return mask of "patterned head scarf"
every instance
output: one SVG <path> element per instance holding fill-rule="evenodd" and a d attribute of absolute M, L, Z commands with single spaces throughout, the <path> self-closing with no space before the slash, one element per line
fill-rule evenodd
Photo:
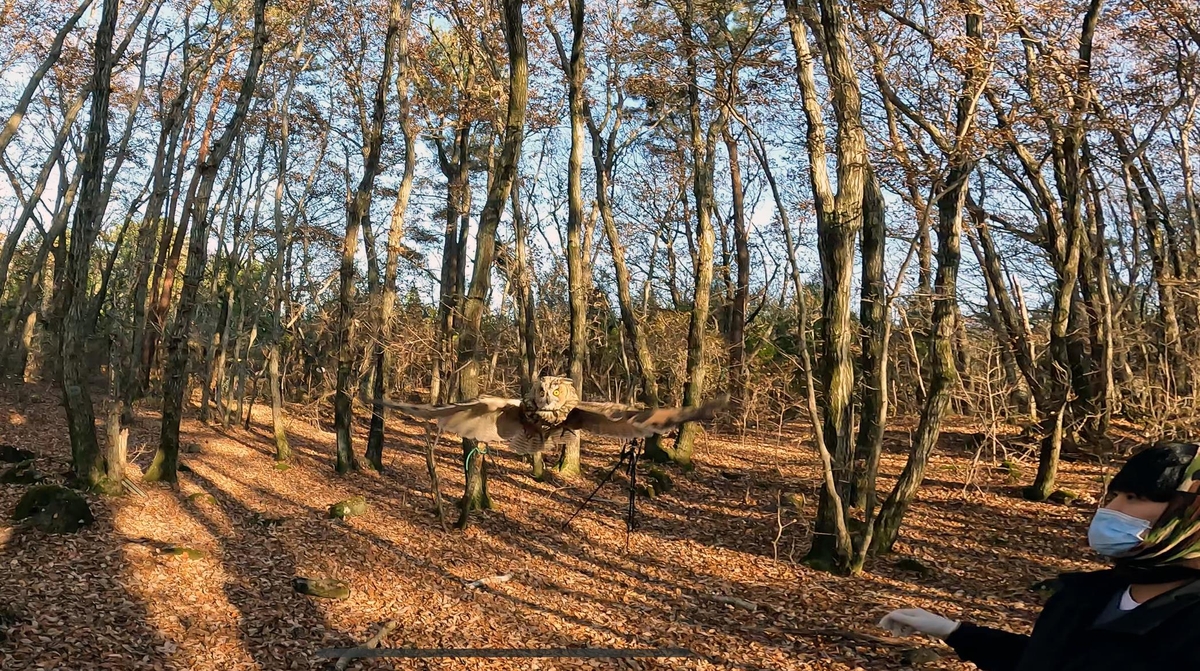
<path fill-rule="evenodd" d="M 1196 455 L 1184 472 L 1182 480 L 1170 498 L 1166 509 L 1146 533 L 1141 544 L 1129 554 L 1117 559 L 1117 567 L 1129 573 L 1151 576 L 1156 574 L 1164 580 L 1176 580 L 1182 577 L 1200 577 L 1200 572 L 1181 565 L 1189 560 L 1200 559 L 1200 450 L 1194 445 L 1187 444 L 1189 448 L 1196 449 Z M 1180 447 L 1186 444 L 1164 444 L 1171 447 Z"/>

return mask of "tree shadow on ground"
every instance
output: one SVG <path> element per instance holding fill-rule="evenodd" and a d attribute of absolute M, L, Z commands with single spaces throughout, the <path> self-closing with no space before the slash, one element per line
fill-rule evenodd
<path fill-rule="evenodd" d="M 125 669 L 187 668 L 174 654 L 177 643 L 166 638 L 150 618 L 145 601 L 123 585 L 134 579 L 126 567 L 128 546 L 113 533 L 108 501 L 89 496 L 96 523 L 71 536 L 55 536 L 29 529 L 0 525 L 0 552 L 0 565 L 5 576 L 0 585 L 0 669 L 53 668 L 84 669 L 104 662 Z M 11 515 L 10 496 L 3 496 L 5 518 Z M 0 485 L 5 490 L 19 489 L 11 485 Z"/>
<path fill-rule="evenodd" d="M 216 506 L 191 506 L 192 517 L 219 540 L 221 565 L 226 574 L 220 587 L 229 603 L 238 610 L 238 625 L 243 645 L 260 669 L 292 669 L 298 661 L 310 668 L 321 668 L 329 663 L 313 657 L 313 653 L 324 647 L 350 647 L 354 645 L 350 637 L 331 628 L 322 609 L 315 604 L 313 598 L 298 594 L 292 587 L 292 580 L 299 574 L 294 549 L 288 541 L 287 533 L 267 524 L 253 511 L 244 506 L 238 497 L 224 490 L 204 475 L 194 472 L 188 476 L 216 500 Z M 328 577 L 321 575 L 306 575 L 303 577 Z"/>
<path fill-rule="evenodd" d="M 0 484 L 0 669 L 76 669 L 101 668 L 141 669 L 188 668 L 188 662 L 175 652 L 178 641 L 165 634 L 153 620 L 149 604 L 137 589 L 133 563 L 147 561 L 144 551 L 115 532 L 116 517 L 127 507 L 141 506 L 141 499 L 127 497 L 117 498 L 85 494 L 96 522 L 71 535 L 46 534 L 11 521 L 16 502 L 32 485 Z M 57 390 L 45 385 L 29 385 L 24 389 L 7 388 L 0 397 L 0 442 L 14 444 L 36 453 L 35 468 L 45 473 L 69 473 L 69 441 Z M 43 484 L 64 483 L 62 475 L 52 475 Z M 0 463 L 0 472 L 11 464 Z"/>
<path fill-rule="evenodd" d="M 263 508 L 286 506 L 297 510 L 303 522 L 286 523 L 280 532 L 293 567 L 317 564 L 324 549 L 299 536 L 324 524 L 321 543 L 353 562 L 341 568 L 369 593 L 390 582 L 404 585 L 405 639 L 423 647 L 479 643 L 541 646 L 578 643 L 621 646 L 691 645 L 721 668 L 794 668 L 792 660 L 865 657 L 864 668 L 898 668 L 894 653 L 886 648 L 841 655 L 850 644 L 816 634 L 798 637 L 788 631 L 817 631 L 827 611 L 868 634 L 881 613 L 906 601 L 959 601 L 976 611 L 989 608 L 982 595 L 997 590 L 980 582 L 980 595 L 956 596 L 951 590 L 965 584 L 942 564 L 924 578 L 896 569 L 890 560 L 868 566 L 879 575 L 857 579 L 834 578 L 772 559 L 776 491 L 804 491 L 812 504 L 815 489 L 797 468 L 778 473 L 751 459 L 744 482 L 725 479 L 702 462 L 697 473 L 675 476 L 681 486 L 667 497 L 639 502 L 642 524 L 627 555 L 609 528 L 623 528 L 624 493 L 618 482 L 600 494 L 611 501 L 591 508 L 565 533 L 558 528 L 596 484 L 596 470 L 606 471 L 616 461 L 615 445 L 587 451 L 585 476 L 567 488 L 531 480 L 528 465 L 498 449 L 491 476 L 499 509 L 476 517 L 477 526 L 465 534 L 440 532 L 430 513 L 422 442 L 394 430 L 385 446 L 399 464 L 381 476 L 363 474 L 332 478 L 332 442 L 296 435 L 297 469 L 280 475 L 280 481 L 299 476 L 302 487 L 280 488 L 275 479 L 244 476 L 227 461 L 200 470 L 211 486 L 215 477 L 235 500 L 261 499 Z M 343 524 L 322 519 L 327 501 L 304 498 L 304 482 L 332 484 L 332 490 L 367 494 L 373 509 L 369 517 Z M 445 493 L 462 485 L 458 446 L 443 442 L 437 456 Z M 937 529 L 920 522 L 911 527 L 920 536 L 907 547 L 945 560 L 947 547 L 935 547 Z M 273 454 L 270 433 L 254 432 L 239 437 L 250 458 L 268 463 Z M 223 543 L 223 556 L 235 562 L 236 550 L 257 547 L 254 536 L 234 529 Z M 463 582 L 511 570 L 518 576 L 510 583 L 468 591 Z M 787 657 L 790 663 L 750 663 L 736 651 L 749 646 Z M 763 602 L 759 612 L 750 613 L 710 600 L 715 593 Z M 340 631 L 355 633 L 368 622 L 340 623 Z M 745 563 L 747 568 L 730 576 L 722 563 Z M 260 651 L 254 655 L 264 667 L 274 659 Z M 249 580 L 257 568 L 233 571 Z M 240 595 L 252 611 L 254 594 Z M 674 669 L 667 661 L 642 666 Z M 243 515 L 254 513 L 242 502 Z M 366 443 L 355 440 L 359 453 Z"/>
<path fill-rule="evenodd" d="M 454 574 L 436 560 L 415 556 L 391 539 L 347 526 L 342 529 L 347 545 L 359 545 L 362 552 L 386 552 L 408 572 L 418 573 L 415 583 L 435 585 L 445 599 L 461 598 L 465 609 L 485 612 L 488 620 L 506 625 L 507 635 L 517 646 L 538 647 L 680 647 L 680 641 L 661 628 L 650 626 L 644 617 L 651 614 L 645 607 L 638 607 L 639 621 L 622 620 L 622 610 L 626 615 L 631 611 L 629 603 L 583 593 L 568 584 L 562 584 L 538 575 L 532 570 L 521 571 L 511 584 L 520 586 L 514 589 L 488 585 L 472 590 L 465 587 L 463 577 Z M 498 544 L 494 535 L 481 539 L 496 566 L 529 565 L 529 556 L 520 545 Z M 588 619 L 563 601 L 585 601 L 590 608 L 600 607 L 613 614 L 612 620 Z M 749 670 L 763 668 L 731 661 L 717 650 L 700 655 L 721 668 Z M 476 639 L 470 628 L 455 628 L 439 630 L 440 635 L 459 637 L 455 647 L 469 646 Z M 642 668 L 673 668 L 671 661 L 642 661 Z M 698 628 L 702 624 L 671 617 L 679 627 Z M 566 557 L 551 554 L 538 558 L 561 563 Z M 714 620 L 706 626 L 725 626 L 727 622 Z M 613 591 L 624 591 L 613 585 Z"/>

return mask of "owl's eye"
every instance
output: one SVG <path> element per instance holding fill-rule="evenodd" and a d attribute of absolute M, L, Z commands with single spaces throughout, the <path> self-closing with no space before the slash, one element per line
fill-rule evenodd
<path fill-rule="evenodd" d="M 556 389 L 553 393 L 554 396 L 557 397 L 560 395 L 560 391 Z"/>

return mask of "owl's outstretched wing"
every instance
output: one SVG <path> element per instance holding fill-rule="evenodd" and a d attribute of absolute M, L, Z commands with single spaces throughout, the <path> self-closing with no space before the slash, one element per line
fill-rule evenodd
<path fill-rule="evenodd" d="M 514 431 L 520 432 L 520 400 L 495 397 L 481 397 L 473 401 L 444 405 L 414 404 L 383 400 L 382 404 L 412 418 L 437 420 L 440 431 L 456 434 L 462 437 L 490 443 L 509 440 Z"/>
<path fill-rule="evenodd" d="M 563 425 L 564 429 L 585 431 L 593 434 L 621 438 L 637 438 L 664 433 L 685 422 L 710 420 L 728 404 L 728 397 L 724 395 L 694 407 L 648 408 L 634 408 L 618 404 L 581 402 L 571 411 Z"/>

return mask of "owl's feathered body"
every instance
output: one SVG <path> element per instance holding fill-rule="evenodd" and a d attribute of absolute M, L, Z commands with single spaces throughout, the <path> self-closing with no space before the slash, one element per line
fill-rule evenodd
<path fill-rule="evenodd" d="M 575 433 L 583 431 L 593 434 L 628 439 L 660 434 L 685 422 L 711 419 L 728 402 L 725 397 L 692 408 L 638 408 L 612 403 L 581 402 L 570 378 L 542 377 L 535 381 L 529 394 L 523 400 L 486 396 L 470 401 L 440 406 L 383 401 L 384 405 L 410 417 L 437 421 L 439 430 L 486 443 L 504 442 L 518 454 L 532 454 L 567 440 Z"/>

